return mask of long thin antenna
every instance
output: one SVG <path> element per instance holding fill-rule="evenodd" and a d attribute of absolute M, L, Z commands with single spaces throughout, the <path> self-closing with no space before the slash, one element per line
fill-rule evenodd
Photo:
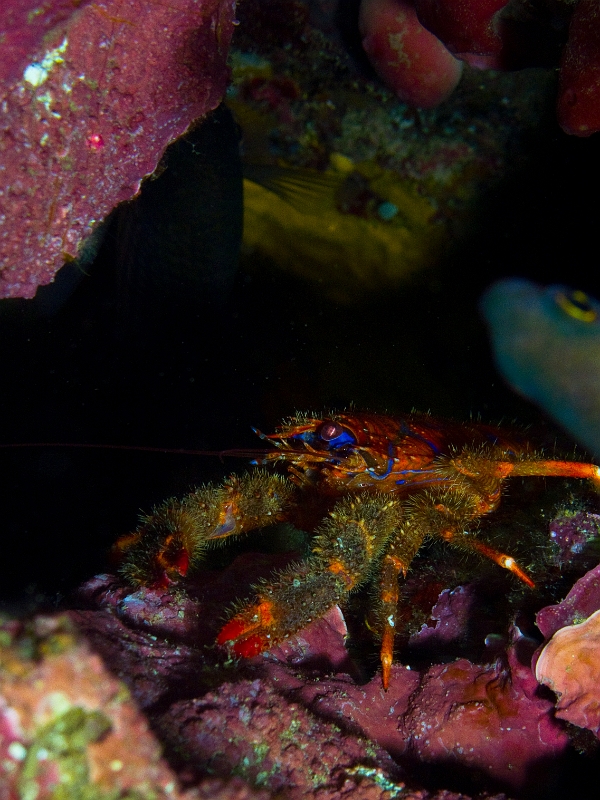
<path fill-rule="evenodd" d="M 0 449 L 33 448 L 39 447 L 48 448 L 70 448 L 93 449 L 110 449 L 130 451 L 153 452 L 165 454 L 194 455 L 225 457 L 254 458 L 266 455 L 268 451 L 264 449 L 229 449 L 217 451 L 213 450 L 193 450 L 182 448 L 173 448 L 133 445 L 99 444 L 52 442 L 38 442 L 34 443 L 16 443 L 0 444 Z"/>

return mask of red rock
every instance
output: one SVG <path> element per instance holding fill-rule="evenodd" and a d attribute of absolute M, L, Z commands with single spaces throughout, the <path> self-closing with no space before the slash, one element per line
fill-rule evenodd
<path fill-rule="evenodd" d="M 569 36 L 561 60 L 558 104 L 557 109 L 559 123 L 566 133 L 581 136 L 588 136 L 600 129 L 600 0 L 579 0 L 573 13 L 569 30 Z"/>
<path fill-rule="evenodd" d="M 512 655 L 510 671 L 494 666 L 480 666 L 463 659 L 447 664 L 433 665 L 423 677 L 419 691 L 412 696 L 408 712 L 401 718 L 398 733 L 410 743 L 411 753 L 424 763 L 444 762 L 449 766 L 481 772 L 514 790 L 528 792 L 543 787 L 550 790 L 553 778 L 550 770 L 536 775 L 535 765 L 537 761 L 548 763 L 557 762 L 568 746 L 568 736 L 553 719 L 551 701 L 535 696 L 536 682 L 528 666 L 519 668 Z"/>
<path fill-rule="evenodd" d="M 359 25 L 363 39 L 362 44 L 374 68 L 386 85 L 404 102 L 422 108 L 433 108 L 449 97 L 460 80 L 462 65 L 437 38 L 420 24 L 411 0 L 362 0 Z"/>
<path fill-rule="evenodd" d="M 135 0 L 103 0 L 85 5 L 57 0 L 39 16 L 34 0 L 8 0 L 0 16 L 8 37 L 0 54 L 3 127 L 0 136 L 0 297 L 33 297 L 38 285 L 50 282 L 65 260 L 76 256 L 81 243 L 116 204 L 135 195 L 144 176 L 152 173 L 166 145 L 186 130 L 190 123 L 216 107 L 223 94 L 228 76 L 226 58 L 233 27 L 235 3 L 231 0 L 179 0 L 175 3 L 159 4 Z"/>
<path fill-rule="evenodd" d="M 123 796 L 133 794 L 175 800 L 198 800 L 206 795 L 194 791 L 182 792 L 175 788 L 178 780 L 161 756 L 161 747 L 150 730 L 146 719 L 137 708 L 124 685 L 112 676 L 98 657 L 65 617 L 39 617 L 16 632 L 13 625 L 0 625 L 0 659 L 2 663 L 0 674 L 0 794 L 1 798 L 35 797 L 39 800 L 51 800 L 57 796 L 57 785 L 69 785 L 69 796 Z M 236 796 L 222 793 L 221 798 Z"/>
<path fill-rule="evenodd" d="M 506 4 L 507 0 L 415 0 L 416 12 L 421 23 L 430 31 L 440 38 L 452 53 L 458 54 L 489 55 L 499 53 L 502 48 L 502 39 L 498 29 L 497 14 Z"/>
<path fill-rule="evenodd" d="M 52 30 L 68 19 L 73 13 L 76 7 L 80 8 L 88 4 L 90 0 L 77 3 L 72 0 L 54 0 L 50 3 L 40 4 L 32 0 L 5 0 L 0 9 L 0 31 L 2 31 L 2 51 L 0 55 L 0 80 L 2 84 L 19 78 L 47 32 Z"/>
<path fill-rule="evenodd" d="M 370 34 L 363 46 L 374 67 L 385 84 L 407 102 L 424 107 L 434 107 L 436 100 L 422 102 L 424 63 L 436 64 L 430 71 L 440 76 L 446 74 L 448 89 L 442 100 L 451 94 L 449 72 L 441 55 L 432 56 L 431 40 L 418 37 L 415 32 L 419 23 L 432 34 L 440 47 L 476 68 L 501 70 L 537 66 L 539 57 L 546 66 L 549 52 L 559 45 L 560 33 L 566 28 L 571 6 L 573 10 L 567 41 L 562 53 L 559 72 L 560 80 L 557 108 L 558 122 L 566 133 L 586 137 L 600 129 L 600 0 L 582 0 L 572 4 L 540 4 L 536 12 L 525 2 L 508 3 L 504 0 L 362 0 L 361 17 L 363 29 Z M 394 20 L 392 7 L 401 5 L 416 9 L 417 19 L 399 23 Z M 402 48 L 394 47 L 390 34 L 401 37 Z M 410 57 L 399 58 L 399 52 Z M 545 28 L 542 20 L 545 13 L 546 17 Z"/>

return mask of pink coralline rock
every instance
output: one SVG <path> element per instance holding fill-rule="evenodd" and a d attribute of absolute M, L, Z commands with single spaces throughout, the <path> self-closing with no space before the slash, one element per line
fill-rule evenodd
<path fill-rule="evenodd" d="M 410 745 L 412 755 L 424 763 L 444 763 L 485 775 L 516 791 L 526 792 L 543 786 L 550 788 L 553 777 L 547 766 L 558 759 L 568 746 L 568 737 L 552 717 L 551 701 L 535 696 L 536 682 L 529 666 L 519 665 L 513 647 L 509 653 L 509 670 L 493 666 L 479 666 L 463 658 L 451 663 L 432 666 L 422 678 L 419 690 L 411 698 L 407 712 L 401 719 L 398 732 Z M 545 763 L 544 773 L 535 774 L 536 763 Z"/>
<path fill-rule="evenodd" d="M 551 784 L 553 775 L 546 765 L 557 761 L 568 745 L 568 737 L 553 717 L 553 703 L 537 695 L 538 684 L 528 664 L 516 656 L 522 642 L 518 638 L 508 651 L 508 665 L 478 665 L 464 659 L 433 666 L 423 673 L 399 664 L 393 665 L 389 691 L 383 692 L 379 674 L 366 685 L 358 686 L 347 676 L 339 675 L 315 681 L 292 677 L 282 668 L 269 667 L 270 674 L 280 688 L 320 716 L 368 736 L 388 752 L 401 764 L 416 759 L 421 765 L 445 765 L 446 769 L 481 774 L 513 791 L 527 791 Z M 544 774 L 535 774 L 535 765 L 540 762 L 546 763 Z"/>
<path fill-rule="evenodd" d="M 117 203 L 135 196 L 143 177 L 153 172 L 166 145 L 186 130 L 192 122 L 216 107 L 223 95 L 228 77 L 226 58 L 234 24 L 235 0 L 177 0 L 167 3 L 142 0 L 98 0 L 92 3 L 61 0 L 40 4 L 34 0 L 6 0 L 0 12 L 0 27 L 5 35 L 0 54 L 0 93 L 3 113 L 0 146 L 0 297 L 33 297 L 38 285 L 49 283 L 65 261 L 77 256 L 79 246 Z"/>
<path fill-rule="evenodd" d="M 338 607 L 277 647 L 256 657 L 231 663 L 225 650 L 213 645 L 224 612 L 237 592 L 245 593 L 265 566 L 260 556 L 244 553 L 224 571 L 199 574 L 198 588 L 190 585 L 186 594 L 144 589 L 132 591 L 112 576 L 97 576 L 80 590 L 89 607 L 69 614 L 118 676 L 125 680 L 141 708 L 146 709 L 169 752 L 182 759 L 177 768 L 192 785 L 207 772 L 224 779 L 233 770 L 252 785 L 294 798 L 384 797 L 384 787 L 396 787 L 407 778 L 397 768 L 416 764 L 482 775 L 483 780 L 512 791 L 525 792 L 553 777 L 547 763 L 558 763 L 570 740 L 555 716 L 552 699 L 538 696 L 539 685 L 530 667 L 532 643 L 515 629 L 513 643 L 495 665 L 479 665 L 463 658 L 420 670 L 394 663 L 388 692 L 383 690 L 379 670 L 368 683 L 360 683 L 360 671 L 345 649 L 346 625 Z M 473 596 L 469 586 L 442 593 L 432 613 L 438 624 L 430 630 L 440 652 L 470 625 Z M 284 564 L 283 556 L 269 556 L 270 567 Z M 543 776 L 535 774 L 535 764 L 545 763 Z"/>
<path fill-rule="evenodd" d="M 561 603 L 543 608 L 536 614 L 536 624 L 544 636 L 548 639 L 562 627 L 584 620 L 600 608 L 600 565 L 588 572 L 576 582 L 565 598 Z"/>
<path fill-rule="evenodd" d="M 101 584 L 106 588 L 107 608 L 95 612 L 95 623 L 82 613 L 55 617 L 38 617 L 26 624 L 10 621 L 0 625 L 0 763 L 7 777 L 0 784 L 0 796 L 4 800 L 28 796 L 43 800 L 53 800 L 57 783 L 69 783 L 72 796 L 139 796 L 168 800 L 268 800 L 272 797 L 307 798 L 314 800 L 385 800 L 399 795 L 408 800 L 470 800 L 467 796 L 447 791 L 409 790 L 401 779 L 403 773 L 387 753 L 364 734 L 355 733 L 322 718 L 291 697 L 270 667 L 293 673 L 293 664 L 308 647 L 312 654 L 321 650 L 324 631 L 308 631 L 289 645 L 288 661 L 279 663 L 274 657 L 255 659 L 243 678 L 238 667 L 215 667 L 215 648 L 209 649 L 203 663 L 195 663 L 196 681 L 185 684 L 177 680 L 175 655 L 182 656 L 180 642 L 159 638 L 150 629 L 145 633 L 147 652 L 138 649 L 142 638 L 128 642 L 129 665 L 144 660 L 156 683 L 164 685 L 158 706 L 147 710 L 154 729 L 169 752 L 173 772 L 161 758 L 161 748 L 123 684 L 115 676 L 121 666 L 99 646 L 101 631 L 114 638 L 115 634 L 104 625 L 128 596 L 125 588 L 103 576 L 85 588 L 99 596 Z M 327 623 L 342 636 L 344 631 L 340 611 L 334 611 Z M 124 615 L 132 625 L 141 625 L 144 595 L 139 595 L 136 616 Z M 150 614 L 156 619 L 156 597 L 148 596 Z M 202 681 L 203 671 L 215 689 L 207 691 Z M 173 620 L 176 640 L 182 631 Z M 178 788 L 179 781 L 189 787 L 185 792 Z M 159 668 L 162 659 L 172 668 Z M 153 652 L 149 647 L 152 641 L 159 642 Z M 96 638 L 90 635 L 95 624 Z"/>
<path fill-rule="evenodd" d="M 559 94 L 557 111 L 559 122 L 565 132 L 580 136 L 588 136 L 600 129 L 600 0 L 579 0 L 574 11 L 569 31 L 569 37 L 561 58 Z"/>
<path fill-rule="evenodd" d="M 269 673 L 273 682 L 290 696 L 304 705 L 320 717 L 332 720 L 341 726 L 352 730 L 359 735 L 367 736 L 383 748 L 396 759 L 406 756 L 410 742 L 398 733 L 398 723 L 408 711 L 410 699 L 419 691 L 420 673 L 398 663 L 392 666 L 390 685 L 387 692 L 383 690 L 380 674 L 376 674 L 367 684 L 359 685 L 347 675 L 339 673 L 328 677 L 321 676 L 318 680 L 307 680 L 304 675 L 293 674 L 282 665 L 269 664 Z"/>
<path fill-rule="evenodd" d="M 600 732 L 600 566 L 596 566 L 578 580 L 561 603 L 544 608 L 537 614 L 536 623 L 548 641 L 535 655 L 533 662 L 537 679 L 551 688 L 558 696 L 555 715 L 580 727 L 587 728 L 599 736 Z"/>
<path fill-rule="evenodd" d="M 68 619 L 59 617 L 38 617 L 30 623 L 3 622 L 0 627 L 0 796 L 5 800 L 27 797 L 48 800 L 57 797 L 57 787 L 68 785 L 70 797 L 141 796 L 164 800 L 201 800 L 209 797 L 221 800 L 268 800 L 265 792 L 254 792 L 241 780 L 208 780 L 187 791 L 180 791 L 175 775 L 163 759 L 161 747 L 150 730 L 146 718 L 139 712 L 124 685 L 110 674 L 99 657 L 79 635 Z"/>
<path fill-rule="evenodd" d="M 164 741 L 178 753 L 185 753 L 188 775 L 194 776 L 192 765 L 208 767 L 217 774 L 226 774 L 233 769 L 252 784 L 256 783 L 293 800 L 304 798 L 315 800 L 384 800 L 397 796 L 407 800 L 469 800 L 467 795 L 445 790 L 432 792 L 422 789 L 412 790 L 402 781 L 403 773 L 390 757 L 407 751 L 397 730 L 397 716 L 405 707 L 419 675 L 403 667 L 393 666 L 393 685 L 387 693 L 382 690 L 380 676 L 362 688 L 346 675 L 336 675 L 328 679 L 293 673 L 290 667 L 268 658 L 260 678 L 227 682 L 200 698 L 176 702 L 156 719 L 156 727 Z M 507 800 L 503 795 L 485 795 L 491 800 Z"/>
<path fill-rule="evenodd" d="M 251 782 L 295 800 L 308 797 L 326 800 L 347 796 L 385 800 L 386 787 L 400 792 L 402 785 L 396 782 L 400 772 L 390 757 L 364 737 L 351 735 L 333 724 L 319 719 L 299 703 L 289 702 L 278 685 L 260 679 L 225 684 L 201 698 L 176 702 L 157 721 L 157 727 L 165 741 L 178 752 L 185 752 L 188 763 L 206 765 L 217 775 L 228 774 L 233 770 Z"/>
<path fill-rule="evenodd" d="M 539 682 L 549 686 L 558 696 L 556 707 L 556 716 L 580 727 L 589 729 L 598 736 L 600 729 L 600 610 L 595 612 L 583 622 L 567 626 L 557 631 L 543 649 L 536 663 L 536 676 Z"/>
<path fill-rule="evenodd" d="M 28 63 L 30 54 L 35 51 L 45 34 L 67 20 L 76 8 L 86 5 L 90 0 L 77 3 L 72 0 L 55 0 L 45 3 L 30 2 L 30 0 L 6 0 L 0 9 L 0 29 L 2 33 L 2 53 L 0 57 L 0 82 L 11 81 L 19 77 Z"/>
<path fill-rule="evenodd" d="M 231 587 L 237 585 L 234 576 L 244 573 L 249 578 L 257 564 L 256 556 L 240 556 L 225 572 L 205 573 L 203 591 L 196 596 L 175 595 L 166 591 L 143 588 L 132 591 L 109 575 L 96 576 L 81 587 L 80 598 L 91 608 L 69 611 L 70 618 L 87 637 L 117 675 L 126 681 L 141 708 L 150 708 L 163 700 L 174 685 L 180 694 L 195 694 L 203 689 L 202 676 L 214 670 L 225 677 L 230 674 L 221 667 L 226 652 L 214 648 L 214 643 L 223 619 L 223 609 L 231 606 L 233 598 Z M 344 645 L 347 632 L 343 614 L 336 606 L 326 615 L 266 654 L 242 662 L 254 674 L 277 669 L 279 665 L 301 665 L 304 671 L 319 674 L 341 670 L 352 673 L 354 669 Z M 284 559 L 271 559 L 272 564 L 285 564 Z"/>

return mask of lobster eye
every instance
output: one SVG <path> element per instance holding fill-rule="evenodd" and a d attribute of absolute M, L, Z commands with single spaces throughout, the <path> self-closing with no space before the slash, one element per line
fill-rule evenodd
<path fill-rule="evenodd" d="M 325 441 L 329 442 L 339 437 L 344 431 L 341 425 L 331 420 L 325 420 L 322 424 L 318 432 L 320 438 Z"/>

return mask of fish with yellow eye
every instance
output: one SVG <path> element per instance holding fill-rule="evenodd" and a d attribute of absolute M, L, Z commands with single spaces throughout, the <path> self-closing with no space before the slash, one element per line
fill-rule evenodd
<path fill-rule="evenodd" d="M 595 456 L 600 456 L 600 303 L 582 291 L 561 285 L 541 286 L 528 280 L 512 278 L 499 281 L 488 288 L 481 299 L 480 309 L 489 330 L 497 366 L 502 375 L 514 389 L 538 405 Z"/>

